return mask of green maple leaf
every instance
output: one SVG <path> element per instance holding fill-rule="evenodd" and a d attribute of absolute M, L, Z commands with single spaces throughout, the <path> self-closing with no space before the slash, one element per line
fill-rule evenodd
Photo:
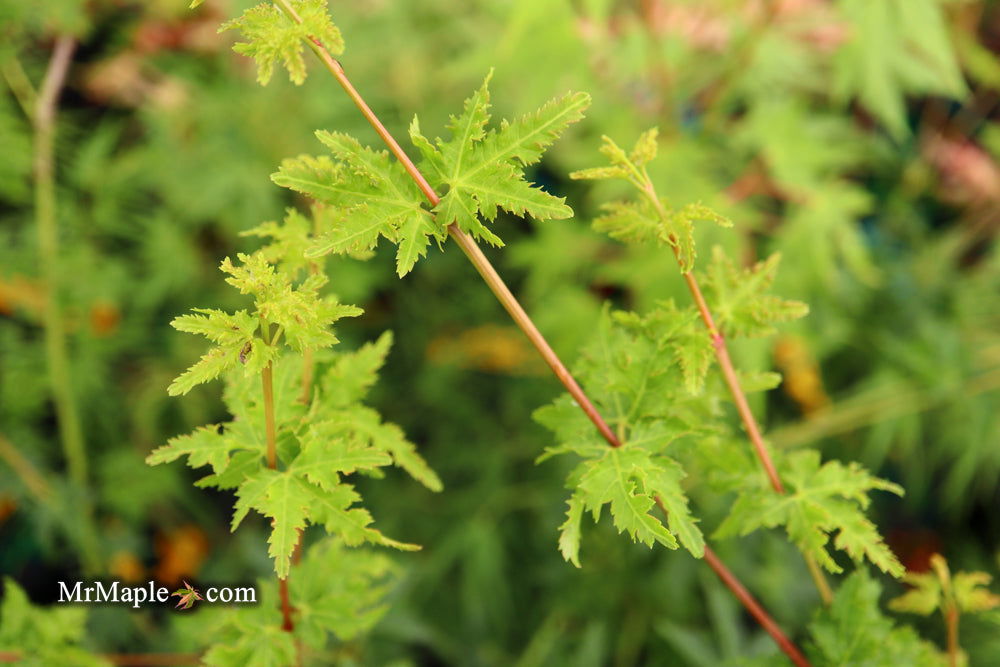
<path fill-rule="evenodd" d="M 394 465 L 403 469 L 412 477 L 430 490 L 438 492 L 444 489 L 441 480 L 418 453 L 414 444 L 406 439 L 404 433 L 397 425 L 383 421 L 378 412 L 364 406 L 357 405 L 340 412 L 335 418 L 343 432 L 349 433 L 353 437 L 360 437 L 372 448 L 388 456 Z"/>
<path fill-rule="evenodd" d="M 237 489 L 237 500 L 231 526 L 233 532 L 252 508 L 272 520 L 272 530 L 268 540 L 269 554 L 275 561 L 275 570 L 279 578 L 286 579 L 290 566 L 290 557 L 299 539 L 300 531 L 306 527 L 314 496 L 308 484 L 299 476 L 289 471 L 280 472 L 269 469 L 264 469 L 243 482 Z"/>
<path fill-rule="evenodd" d="M 883 0 L 875 3 L 868 0 L 841 0 L 837 6 L 851 24 L 852 38 L 835 52 L 833 60 L 834 70 L 834 96 L 845 102 L 856 96 L 864 106 L 879 118 L 895 138 L 899 139 L 907 135 L 906 98 L 907 93 L 932 94 L 959 97 L 967 90 L 941 5 L 937 0 Z"/>
<path fill-rule="evenodd" d="M 607 448 L 603 456 L 584 461 L 570 478 L 575 482 L 573 494 L 568 503 L 567 520 L 560 528 L 560 551 L 567 560 L 579 566 L 580 523 L 584 512 L 590 511 L 596 523 L 604 505 L 609 505 L 613 522 L 618 531 L 628 533 L 633 540 L 651 546 L 657 542 L 671 549 L 678 548 L 678 540 L 698 558 L 704 554 L 704 540 L 688 508 L 686 497 L 680 485 L 684 472 L 678 463 L 664 456 L 653 457 L 648 451 L 633 444 L 617 448 Z M 666 526 L 650 513 L 658 496 L 668 511 Z"/>
<path fill-rule="evenodd" d="M 706 269 L 702 282 L 706 298 L 713 313 L 717 325 L 725 336 L 759 337 L 769 335 L 775 331 L 773 324 L 803 317 L 808 313 L 808 306 L 802 302 L 782 299 L 766 293 L 774 280 L 781 255 L 775 254 L 749 268 L 739 269 L 717 245 L 713 248 L 712 261 Z"/>
<path fill-rule="evenodd" d="M 655 308 L 643 317 L 630 313 L 615 313 L 615 319 L 624 326 L 640 332 L 654 342 L 662 349 L 670 349 L 682 372 L 685 385 L 690 394 L 700 394 L 704 386 L 706 376 L 714 356 L 714 351 L 710 337 L 704 328 L 695 307 L 678 308 L 672 299 L 657 303 Z"/>
<path fill-rule="evenodd" d="M 856 562 L 866 559 L 888 574 L 898 577 L 903 574 L 903 567 L 882 539 L 874 525 L 863 513 L 870 503 L 868 492 L 875 489 L 902 495 L 903 489 L 897 485 L 872 476 L 857 463 L 843 464 L 837 461 L 829 461 L 821 466 L 819 453 L 811 450 L 790 453 L 779 467 L 780 476 L 789 488 L 786 494 L 775 494 L 771 488 L 760 485 L 743 491 L 732 506 L 730 513 L 716 531 L 716 536 L 746 535 L 760 528 L 784 526 L 791 540 L 830 572 L 839 573 L 841 569 L 826 550 L 830 536 L 835 533 L 834 547 L 844 551 Z"/>
<path fill-rule="evenodd" d="M 345 47 L 339 29 L 333 24 L 327 9 L 326 0 L 290 0 L 290 4 L 302 21 L 295 22 L 270 1 L 246 10 L 239 18 L 223 23 L 218 32 L 235 29 L 240 31 L 247 41 L 236 43 L 233 48 L 235 52 L 249 56 L 256 62 L 258 70 L 258 82 L 265 86 L 271 78 L 275 64 L 281 62 L 287 70 L 292 81 L 298 85 L 305 81 L 306 67 L 303 57 L 304 41 L 312 38 L 317 39 L 333 54 L 341 54 Z"/>
<path fill-rule="evenodd" d="M 296 472 L 303 474 L 310 481 L 320 487 L 328 490 L 340 484 L 338 473 L 349 474 L 358 470 L 369 470 L 392 464 L 392 458 L 382 449 L 371 446 L 367 440 L 356 436 L 347 425 L 338 420 L 327 420 L 311 424 L 302 439 L 302 450 L 294 464 Z"/>
<path fill-rule="evenodd" d="M 369 525 L 374 521 L 367 509 L 351 507 L 354 503 L 360 502 L 361 497 L 351 485 L 340 484 L 331 488 L 321 490 L 313 485 L 308 487 L 311 497 L 311 515 L 313 523 L 324 525 L 327 532 L 337 536 L 350 546 L 355 546 L 368 542 L 405 551 L 414 551 L 420 549 L 419 545 L 406 543 L 391 539 Z"/>
<path fill-rule="evenodd" d="M 422 135 L 417 117 L 410 125 L 410 137 L 423 156 L 420 166 L 434 188 L 446 191 L 435 209 L 437 225 L 444 227 L 454 223 L 463 230 L 494 245 L 503 245 L 502 240 L 481 223 L 479 216 L 492 223 L 501 209 L 522 217 L 529 215 L 538 220 L 567 218 L 573 214 L 562 198 L 555 197 L 532 185 L 524 178 L 524 168 L 539 161 L 545 149 L 572 123 L 580 120 L 591 99 L 585 93 L 572 93 L 551 101 L 536 111 L 511 122 L 503 121 L 499 128 L 488 129 L 490 99 L 488 85 L 492 72 L 480 87 L 465 103 L 462 114 L 451 117 L 448 127 L 452 135 L 448 142 L 438 138 L 434 143 Z"/>
<path fill-rule="evenodd" d="M 3 577 L 3 598 L 0 602 L 0 652 L 16 654 L 15 664 L 31 667 L 44 667 L 50 665 L 72 665 L 82 667 L 108 667 L 111 663 L 84 650 L 80 645 L 86 634 L 86 610 L 77 606 L 65 606 L 43 607 L 32 604 L 23 589 L 12 579 Z"/>
<path fill-rule="evenodd" d="M 694 236 L 694 221 L 710 221 L 725 227 L 732 227 L 731 221 L 704 205 L 690 202 L 679 209 L 673 209 L 665 198 L 655 198 L 654 189 L 645 165 L 657 156 L 657 128 L 642 133 L 631 151 L 626 152 L 607 136 L 603 137 L 600 151 L 609 158 L 610 166 L 585 169 L 571 173 L 570 178 L 577 180 L 599 180 L 618 179 L 628 181 L 644 195 L 637 201 L 619 201 L 601 205 L 605 213 L 594 221 L 594 228 L 626 243 L 635 244 L 657 243 L 673 248 L 683 274 L 693 270 L 696 255 Z"/>
<path fill-rule="evenodd" d="M 202 663 L 208 667 L 285 667 L 296 664 L 298 657 L 298 652 L 293 634 L 282 629 L 280 622 L 272 624 L 263 624 L 245 614 L 244 617 L 232 618 L 224 630 L 225 641 L 215 640 L 202 658 Z"/>
<path fill-rule="evenodd" d="M 296 285 L 287 273 L 279 271 L 267 259 L 263 252 L 250 255 L 238 254 L 241 264 L 236 265 L 227 257 L 220 263 L 220 269 L 229 276 L 225 280 L 244 294 L 253 295 L 255 308 L 253 313 L 242 310 L 232 314 L 210 309 L 194 309 L 194 314 L 178 316 L 170 323 L 178 330 L 205 336 L 214 344 L 200 360 L 176 379 L 167 390 L 170 395 L 185 394 L 196 385 L 212 380 L 237 367 L 242 367 L 246 376 L 256 376 L 277 358 L 276 334 L 265 340 L 260 324 L 265 323 L 264 332 L 273 325 L 294 350 L 315 349 L 331 346 L 339 341 L 329 327 L 340 318 L 358 316 L 362 311 L 358 307 L 338 303 L 335 298 L 318 294 L 326 280 L 322 275 L 312 275 Z"/>
<path fill-rule="evenodd" d="M 426 249 L 432 239 L 443 240 L 446 232 L 434 224 L 431 214 L 422 206 L 423 196 L 401 165 L 392 159 L 386 151 L 376 151 L 362 145 L 355 139 L 345 134 L 320 131 L 317 136 L 339 161 L 335 162 L 324 156 L 317 158 L 306 156 L 284 160 L 278 172 L 271 176 L 276 184 L 293 189 L 339 210 L 339 216 L 329 224 L 307 254 L 314 257 L 329 253 L 356 253 L 373 249 L 381 236 L 398 245 L 397 272 L 401 277 L 411 270 L 418 258 L 426 254 Z"/>
<path fill-rule="evenodd" d="M 198 384 L 213 380 L 240 364 L 251 364 L 251 368 L 259 370 L 273 357 L 273 351 L 264 344 L 254 345 L 258 320 L 243 310 L 231 314 L 211 309 L 194 309 L 194 314 L 178 316 L 170 324 L 179 331 L 203 335 L 215 344 L 200 360 L 174 380 L 167 390 L 170 395 L 184 395 Z"/>
<path fill-rule="evenodd" d="M 257 251 L 266 261 L 277 266 L 283 273 L 296 276 L 301 272 L 309 269 L 313 261 L 306 256 L 306 252 L 315 242 L 312 233 L 314 222 L 295 209 L 289 208 L 280 224 L 274 221 L 265 222 L 251 229 L 240 232 L 240 236 L 251 236 L 269 240 L 269 244 Z M 323 216 L 322 212 L 314 209 L 311 214 L 314 218 Z"/>
<path fill-rule="evenodd" d="M 335 407 L 345 407 L 363 399 L 377 380 L 379 371 L 383 365 L 393 343 L 393 332 L 386 331 L 373 343 L 365 343 L 360 349 L 350 352 L 341 352 L 323 375 L 320 381 L 323 394 L 324 405 Z"/>
<path fill-rule="evenodd" d="M 301 637 L 305 644 L 317 650 L 324 649 L 331 634 L 341 641 L 349 641 L 372 628 L 388 609 L 385 598 L 398 575 L 398 569 L 386 555 L 370 549 L 346 548 L 334 538 L 328 538 L 310 547 L 296 568 L 296 576 L 290 580 L 291 596 L 300 612 L 296 619 L 296 636 Z M 337 572 L 337 577 L 329 577 L 330 572 Z"/>
<path fill-rule="evenodd" d="M 590 99 L 585 94 L 570 94 L 512 122 L 503 121 L 498 128 L 488 129 L 488 91 L 486 83 L 466 102 L 464 112 L 450 122 L 452 140 L 431 142 L 421 134 L 416 118 L 411 126 L 411 137 L 425 159 L 419 165 L 433 187 L 447 190 L 432 213 L 423 207 L 424 196 L 404 168 L 384 151 L 371 150 L 345 134 L 318 131 L 317 135 L 335 158 L 303 156 L 283 162 L 273 181 L 340 209 L 339 217 L 324 232 L 309 254 L 315 257 L 329 252 L 345 253 L 371 250 L 382 237 L 397 245 L 397 273 L 403 277 L 425 253 L 431 241 L 445 241 L 449 224 L 455 223 L 477 237 L 501 246 L 503 242 L 479 221 L 479 216 L 493 222 L 500 209 L 522 216 L 529 215 L 539 220 L 569 217 L 572 213 L 561 198 L 554 197 L 524 180 L 523 168 L 540 160 L 543 152 L 569 124 L 580 119 Z"/>
<path fill-rule="evenodd" d="M 880 585 L 862 568 L 853 573 L 840 584 L 831 605 L 820 609 L 808 627 L 813 640 L 806 645 L 808 656 L 815 664 L 830 665 L 861 665 L 871 667 L 893 667 L 900 665 L 919 667 L 944 667 L 946 660 L 930 643 L 923 640 L 909 626 L 898 626 L 879 609 Z"/>
<path fill-rule="evenodd" d="M 338 318 L 359 316 L 363 311 L 355 306 L 341 304 L 334 298 L 320 296 L 319 291 L 328 279 L 318 274 L 310 276 L 297 285 L 293 285 L 289 276 L 277 270 L 260 252 L 249 255 L 237 254 L 242 265 L 234 265 L 228 257 L 222 261 L 221 270 L 229 275 L 225 281 L 235 287 L 243 294 L 253 295 L 255 299 L 255 310 L 258 317 L 278 326 L 289 345 L 296 350 L 324 348 L 335 344 L 339 341 L 329 328 Z"/>
<path fill-rule="evenodd" d="M 187 464 L 194 469 L 209 464 L 217 475 L 228 468 L 232 453 L 241 450 L 251 450 L 257 458 L 263 454 L 263 443 L 247 442 L 237 437 L 227 428 L 222 425 L 201 426 L 190 434 L 172 438 L 164 445 L 151 452 L 146 459 L 146 464 L 153 465 L 171 462 L 183 456 L 188 456 Z"/>
<path fill-rule="evenodd" d="M 926 573 L 918 573 L 908 572 L 902 580 L 913 588 L 902 595 L 889 601 L 889 607 L 895 611 L 912 613 L 926 616 L 940 609 L 946 614 L 950 609 L 965 613 L 976 613 L 990 610 L 1000 605 L 1000 597 L 992 593 L 988 587 L 993 578 L 988 573 L 979 571 L 951 573 L 945 560 L 940 554 L 933 554 L 930 559 L 931 571 Z"/>

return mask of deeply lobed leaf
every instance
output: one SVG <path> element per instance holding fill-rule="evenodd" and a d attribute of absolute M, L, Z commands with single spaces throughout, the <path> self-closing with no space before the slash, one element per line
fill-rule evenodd
<path fill-rule="evenodd" d="M 265 86 L 271 79 L 275 64 L 280 62 L 287 70 L 292 81 L 299 86 L 305 81 L 306 67 L 303 57 L 304 41 L 313 38 L 318 39 L 330 51 L 335 54 L 343 53 L 344 44 L 340 31 L 333 23 L 328 12 L 326 0 L 288 0 L 302 22 L 295 22 L 273 3 L 267 2 L 248 9 L 239 17 L 223 24 L 218 31 L 238 30 L 247 41 L 236 43 L 233 48 L 235 52 L 252 57 L 258 67 L 258 82 Z"/>
<path fill-rule="evenodd" d="M 919 667 L 943 667 L 947 662 L 933 645 L 921 639 L 913 629 L 907 626 L 897 626 L 879 610 L 880 585 L 863 569 L 859 569 L 846 578 L 837 590 L 832 604 L 819 610 L 808 627 L 813 640 L 806 646 L 809 657 L 815 664 L 830 665 L 869 665 L 873 667 L 893 667 L 900 665 Z"/>
<path fill-rule="evenodd" d="M 829 461 L 821 466 L 819 453 L 812 450 L 791 452 L 779 466 L 780 477 L 789 487 L 787 494 L 776 494 L 769 488 L 759 485 L 746 489 L 738 496 L 726 518 L 716 531 L 716 536 L 746 535 L 760 528 L 784 526 L 791 540 L 829 571 L 836 573 L 842 571 L 826 549 L 831 534 L 836 533 L 835 547 L 844 551 L 856 562 L 866 559 L 883 571 L 896 577 L 902 576 L 904 570 L 896 557 L 884 542 L 875 527 L 863 514 L 870 501 L 868 492 L 877 489 L 902 495 L 903 491 L 898 485 L 874 477 L 854 462 L 845 465 L 837 461 Z"/>

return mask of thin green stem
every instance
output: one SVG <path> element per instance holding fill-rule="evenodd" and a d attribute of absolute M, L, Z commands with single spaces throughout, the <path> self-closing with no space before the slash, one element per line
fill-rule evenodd
<path fill-rule="evenodd" d="M 449 233 L 511 317 L 541 355 L 556 376 L 599 431 L 610 446 L 619 448 L 622 444 L 532 321 L 473 239 L 453 224 L 448 227 Z M 417 185 L 432 206 L 437 206 L 440 198 L 417 167 L 388 131 L 348 79 L 340 63 L 333 58 L 320 40 L 310 36 L 307 40 L 313 50 L 359 109 Z M 806 667 L 810 664 L 767 613 L 753 598 L 707 545 L 704 560 L 767 631 L 786 655 L 799 667 Z M 303 22 L 287 0 L 276 0 L 277 5 L 293 20 L 299 23 Z"/>
<path fill-rule="evenodd" d="M 833 594 L 824 574 L 819 565 L 811 554 L 802 553 L 810 574 L 824 604 L 828 606 L 833 603 Z"/>
<path fill-rule="evenodd" d="M 265 421 L 266 449 L 267 466 L 272 469 L 277 469 L 276 438 L 273 395 L 273 371 L 272 364 L 268 363 L 261 372 Z"/>
<path fill-rule="evenodd" d="M 84 438 L 75 399 L 63 315 L 59 301 L 62 278 L 59 267 L 59 239 L 57 219 L 54 168 L 54 145 L 58 99 L 66 78 L 76 44 L 72 37 L 62 36 L 57 39 L 32 115 L 34 126 L 34 142 L 35 212 L 41 274 L 46 285 L 44 301 L 44 341 L 49 381 L 55 407 L 61 443 L 71 482 L 82 494 L 86 494 L 88 483 L 88 460 Z M 101 561 L 94 523 L 92 503 L 85 496 L 78 503 L 81 516 L 80 535 L 83 566 L 88 573 L 100 571 Z"/>

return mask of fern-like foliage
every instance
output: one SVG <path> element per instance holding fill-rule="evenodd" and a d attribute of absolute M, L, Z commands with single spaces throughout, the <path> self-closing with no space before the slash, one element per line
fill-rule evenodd
<path fill-rule="evenodd" d="M 390 157 L 387 151 L 377 151 L 361 145 L 356 139 L 345 134 L 320 131 L 316 135 L 330 150 L 335 161 L 326 156 L 286 159 L 272 179 L 278 184 L 299 191 L 340 212 L 339 219 L 332 219 L 318 243 L 307 252 L 313 257 L 331 252 L 354 253 L 373 249 L 381 236 L 397 245 L 397 271 L 401 276 L 410 271 L 418 258 L 424 255 L 431 239 L 444 240 L 446 232 L 435 224 L 432 215 L 423 205 L 423 196 L 401 165 Z"/>
<path fill-rule="evenodd" d="M 655 540 L 671 548 L 678 539 L 699 556 L 701 540 L 677 483 L 684 475 L 683 464 L 696 467 L 708 482 L 739 494 L 729 514 L 715 535 L 744 535 L 763 527 L 784 527 L 792 541 L 832 573 L 842 571 L 826 548 L 830 540 L 857 562 L 867 559 L 884 571 L 899 577 L 904 570 L 863 512 L 869 504 L 868 491 L 879 489 L 901 494 L 901 487 L 872 476 L 856 464 L 827 463 L 821 466 L 817 451 L 794 452 L 779 459 L 780 476 L 789 488 L 788 494 L 776 494 L 761 477 L 730 468 L 727 462 L 746 459 L 733 455 L 731 429 L 714 407 L 722 396 L 717 377 L 709 381 L 717 333 L 731 338 L 772 334 L 775 323 L 805 316 L 807 306 L 768 294 L 779 261 L 777 256 L 741 271 L 716 247 L 705 270 L 696 272 L 692 219 L 705 218 L 726 224 L 724 218 L 698 208 L 673 211 L 657 196 L 646 166 L 656 155 L 656 131 L 645 132 L 629 153 L 606 137 L 602 149 L 611 165 L 574 173 L 577 179 L 624 179 L 639 191 L 639 200 L 614 203 L 596 226 L 629 243 L 651 242 L 671 247 L 683 273 L 705 288 L 701 292 L 718 330 L 707 331 L 695 306 L 679 307 L 672 301 L 661 302 L 648 314 L 618 313 L 615 327 L 607 322 L 599 329 L 596 346 L 586 350 L 578 372 L 625 445 L 609 453 L 562 410 L 551 407 L 538 411 L 537 418 L 555 431 L 564 444 L 552 453 L 574 452 L 587 458 L 570 477 L 571 499 L 559 546 L 566 558 L 576 562 L 582 513 L 610 503 L 615 526 L 649 545 Z M 671 455 L 668 462 L 632 453 L 634 437 L 653 432 L 655 457 Z M 741 377 L 747 390 L 771 389 L 780 379 L 773 373 Z M 687 456 L 681 442 L 664 451 L 664 445 L 695 432 L 706 443 Z M 658 500 L 665 506 L 669 530 L 647 513 Z"/>
<path fill-rule="evenodd" d="M 206 336 L 213 345 L 199 361 L 176 379 L 167 390 L 172 396 L 185 394 L 196 385 L 210 381 L 235 368 L 242 367 L 247 375 L 257 375 L 276 358 L 278 339 L 282 337 L 295 350 L 323 348 L 334 344 L 338 341 L 328 326 L 340 318 L 360 315 L 362 310 L 354 306 L 339 304 L 335 298 L 320 296 L 319 290 L 326 282 L 326 277 L 317 274 L 294 286 L 288 274 L 278 271 L 260 252 L 249 255 L 239 254 L 241 265 L 234 265 L 229 258 L 223 259 L 220 269 L 230 275 L 225 280 L 244 294 L 252 294 L 255 300 L 253 313 L 243 310 L 231 313 L 210 309 L 195 309 L 194 313 L 177 317 L 171 323 L 177 330 Z"/>
<path fill-rule="evenodd" d="M 318 524 L 350 546 L 368 542 L 404 549 L 417 547 L 391 540 L 370 526 L 373 517 L 360 506 L 361 496 L 342 478 L 358 471 L 373 472 L 384 466 L 399 465 L 431 489 L 440 490 L 441 482 L 396 425 L 384 423 L 378 414 L 361 403 L 392 343 L 390 334 L 352 354 L 327 352 L 323 350 L 337 341 L 328 326 L 339 317 L 358 314 L 360 310 L 317 295 L 325 279 L 321 273 L 311 274 L 298 285 L 258 254 L 243 256 L 241 266 L 223 261 L 228 283 L 254 298 L 254 312 L 231 315 L 212 310 L 174 320 L 178 329 L 204 335 L 214 344 L 209 358 L 222 358 L 226 365 L 207 366 L 214 377 L 232 369 L 224 396 L 233 421 L 204 427 L 174 439 L 150 454 L 146 462 L 159 465 L 185 456 L 190 467 L 210 466 L 212 473 L 198 485 L 234 490 L 237 497 L 232 524 L 234 530 L 252 509 L 272 521 L 269 551 L 279 578 L 287 577 L 291 554 L 302 530 L 309 524 Z M 266 468 L 265 411 L 259 376 L 264 365 L 273 369 L 273 404 L 279 468 Z M 302 358 L 282 351 L 279 340 L 290 350 L 316 350 L 319 380 L 308 406 L 299 400 Z M 171 386 L 188 388 L 197 380 L 209 379 L 204 358 Z"/>
<path fill-rule="evenodd" d="M 594 228 L 624 242 L 638 244 L 651 242 L 671 246 L 684 274 L 693 270 L 696 258 L 694 227 L 695 221 L 710 221 L 724 227 L 732 227 L 731 221 L 702 204 L 687 204 L 679 209 L 671 208 L 669 202 L 656 196 L 646 165 L 657 156 L 657 129 L 653 128 L 642 134 L 631 151 L 627 152 L 616 144 L 611 138 L 604 136 L 601 151 L 610 161 L 610 166 L 591 168 L 570 173 L 571 178 L 581 180 L 623 180 L 633 185 L 642 196 L 639 200 L 610 202 L 602 206 L 605 213 L 594 222 Z"/>
<path fill-rule="evenodd" d="M 31 667 L 46 667 L 52 665 L 78 665 L 82 667 L 104 667 L 113 664 L 89 652 L 80 645 L 86 634 L 86 610 L 79 607 L 66 607 L 46 608 L 32 604 L 23 590 L 11 578 L 3 578 L 3 597 L 0 607 L 0 652 L 12 652 L 18 655 L 16 664 Z"/>
<path fill-rule="evenodd" d="M 702 282 L 717 325 L 723 334 L 732 337 L 762 337 L 775 333 L 774 324 L 801 318 L 808 314 L 808 307 L 805 303 L 781 298 L 767 293 L 774 280 L 781 256 L 775 253 L 767 259 L 745 269 L 740 269 L 717 245 L 712 251 L 712 260 L 706 268 Z"/>
<path fill-rule="evenodd" d="M 535 419 L 554 432 L 561 445 L 547 449 L 540 461 L 559 454 L 574 454 L 583 458 L 566 480 L 572 493 L 568 501 L 567 519 L 560 529 L 559 548 L 564 557 L 578 567 L 582 516 L 588 510 L 597 521 L 604 505 L 609 505 L 615 528 L 649 547 L 657 542 L 674 550 L 681 544 L 698 558 L 703 555 L 704 541 L 696 519 L 692 516 L 682 482 L 686 473 L 669 451 L 673 442 L 698 431 L 707 417 L 704 406 L 686 391 L 680 391 L 682 372 L 669 349 L 672 340 L 656 341 L 616 322 L 606 309 L 593 344 L 585 349 L 575 374 L 585 383 L 599 410 L 617 430 L 624 446 L 610 449 L 568 395 L 535 412 Z M 666 524 L 653 514 L 659 501 L 667 510 Z M 626 315 L 617 319 L 634 320 Z"/>
<path fill-rule="evenodd" d="M 591 99 L 584 93 L 571 93 L 551 101 L 539 109 L 512 122 L 502 121 L 498 128 L 488 128 L 490 100 L 488 85 L 492 72 L 476 92 L 466 100 L 461 115 L 452 116 L 447 128 L 452 132 L 450 140 L 438 139 L 432 142 L 421 133 L 419 120 L 415 117 L 410 127 L 410 138 L 424 156 L 420 166 L 435 187 L 446 192 L 435 209 L 438 224 L 444 226 L 454 223 L 465 231 L 494 245 L 503 245 L 502 240 L 480 222 L 480 216 L 491 223 L 501 209 L 522 217 L 528 215 L 537 220 L 569 218 L 572 214 L 564 199 L 549 194 L 527 181 L 523 168 L 539 161 L 544 151 L 571 124 L 581 119 Z"/>
<path fill-rule="evenodd" d="M 277 591 L 274 580 L 259 580 L 256 585 L 261 597 L 259 605 L 228 608 L 210 607 L 199 612 L 201 618 L 185 622 L 193 625 L 190 632 L 210 646 L 202 662 L 211 667 L 285 667 L 296 662 L 295 642 L 299 641 L 314 651 L 323 651 L 331 637 L 344 641 L 350 641 L 373 627 L 387 611 L 385 596 L 396 582 L 398 569 L 386 555 L 366 549 L 349 549 L 335 539 L 329 538 L 307 548 L 289 585 L 291 599 L 295 600 L 297 610 L 294 634 L 282 630 Z"/>
<path fill-rule="evenodd" d="M 539 220 L 568 217 L 573 214 L 562 198 L 556 197 L 531 184 L 525 177 L 525 168 L 541 159 L 544 150 L 572 123 L 581 118 L 590 98 L 578 92 L 553 100 L 535 112 L 490 129 L 488 78 L 466 102 L 462 113 L 450 119 L 451 139 L 431 141 L 422 135 L 417 118 L 411 125 L 409 134 L 423 157 L 418 166 L 433 187 L 444 195 L 432 211 L 424 206 L 424 197 L 404 168 L 384 151 L 376 151 L 343 134 L 321 131 L 316 134 L 332 156 L 302 156 L 284 161 L 273 179 L 277 184 L 296 190 L 343 212 L 339 218 L 330 220 L 319 242 L 308 252 L 315 257 L 329 252 L 355 253 L 373 249 L 381 237 L 397 245 L 397 273 L 401 276 L 409 272 L 431 243 L 445 241 L 448 226 L 453 224 L 477 237 L 502 246 L 502 240 L 482 223 L 494 221 L 500 209 L 522 216 L 528 215 Z"/>
<path fill-rule="evenodd" d="M 306 39 L 317 38 L 332 53 L 338 54 L 343 52 L 344 44 L 340 31 L 333 23 L 328 12 L 326 0 L 289 0 L 290 5 L 301 19 L 301 22 L 294 21 L 273 3 L 267 2 L 248 9 L 239 17 L 223 24 L 218 31 L 238 30 L 246 41 L 235 43 L 233 51 L 251 57 L 256 62 L 259 83 L 264 86 L 270 81 L 276 64 L 281 63 L 288 72 L 290 80 L 299 85 L 305 81 L 306 67 L 303 54 Z"/>
<path fill-rule="evenodd" d="M 814 665 L 864 665 L 872 667 L 893 667 L 900 665 L 919 667 L 942 667 L 948 662 L 933 645 L 921 639 L 913 629 L 907 626 L 898 626 L 880 611 L 879 604 L 881 586 L 862 567 L 840 583 L 832 604 L 819 610 L 809 626 L 811 641 L 807 646 L 808 656 Z"/>
<path fill-rule="evenodd" d="M 980 571 L 951 573 L 947 563 L 940 554 L 935 554 L 931 556 L 931 571 L 926 573 L 907 573 L 902 580 L 913 588 L 902 595 L 889 601 L 889 608 L 895 611 L 912 613 L 927 616 L 940 609 L 945 614 L 952 609 L 960 613 L 976 613 L 988 611 L 1000 606 L 1000 597 L 990 591 L 988 587 L 992 580 L 992 576 L 985 572 Z"/>
<path fill-rule="evenodd" d="M 902 495 L 903 491 L 898 485 L 874 477 L 856 463 L 845 465 L 837 461 L 829 461 L 821 465 L 819 452 L 811 450 L 792 452 L 779 462 L 779 473 L 789 488 L 786 494 L 778 495 L 766 486 L 758 485 L 741 493 L 732 507 L 729 515 L 716 531 L 716 536 L 746 535 L 762 527 L 784 526 L 790 539 L 825 568 L 834 573 L 843 571 L 826 549 L 830 538 L 835 532 L 834 546 L 844 551 L 856 562 L 866 559 L 883 571 L 897 577 L 903 575 L 903 567 L 882 539 L 875 526 L 863 513 L 870 503 L 868 492 L 877 489 Z"/>

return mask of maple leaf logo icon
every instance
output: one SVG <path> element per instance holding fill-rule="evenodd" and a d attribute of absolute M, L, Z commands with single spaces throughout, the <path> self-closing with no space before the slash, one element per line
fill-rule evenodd
<path fill-rule="evenodd" d="M 203 599 L 199 592 L 191 586 L 188 582 L 184 581 L 184 588 L 179 589 L 170 595 L 180 597 L 180 600 L 174 608 L 190 609 L 196 601 L 199 601 Z"/>

